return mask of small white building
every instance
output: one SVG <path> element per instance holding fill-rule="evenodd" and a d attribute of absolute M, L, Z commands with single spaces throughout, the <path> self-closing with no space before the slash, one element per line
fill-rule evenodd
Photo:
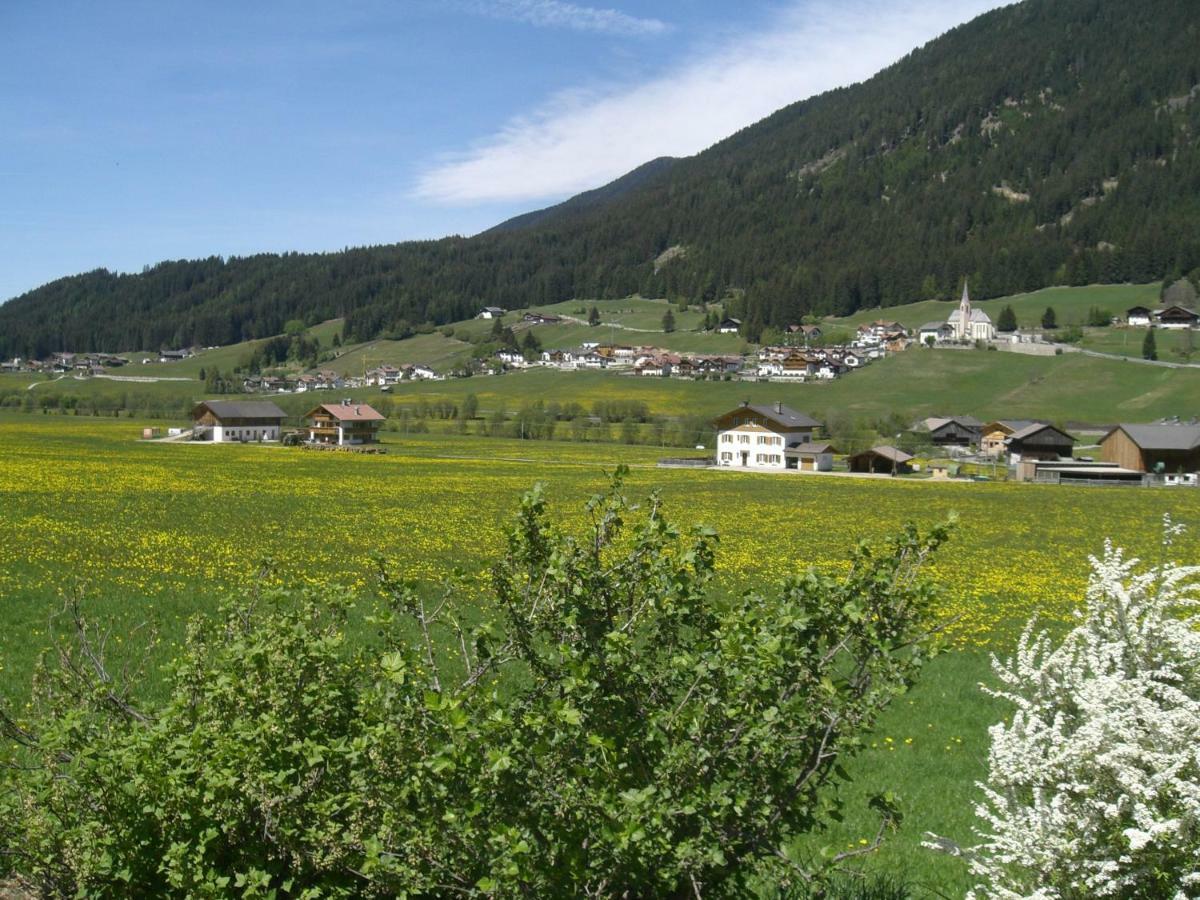
<path fill-rule="evenodd" d="M 717 328 L 717 332 L 721 334 L 736 334 L 740 331 L 742 324 L 741 320 L 734 318 L 727 318 L 720 322 Z"/>
<path fill-rule="evenodd" d="M 286 415 L 275 403 L 268 401 L 224 401 L 212 400 L 199 403 L 192 409 L 193 429 L 193 439 L 217 442 L 251 442 L 278 441 Z"/>
<path fill-rule="evenodd" d="M 927 346 L 931 344 L 943 343 L 954 338 L 954 329 L 950 324 L 942 322 L 931 322 L 920 326 L 917 332 L 918 341 L 921 346 Z"/>
<path fill-rule="evenodd" d="M 527 368 L 530 364 L 526 359 L 523 353 L 517 350 L 504 349 L 496 352 L 496 357 L 498 361 L 511 368 Z"/>
<path fill-rule="evenodd" d="M 772 405 L 743 404 L 719 417 L 714 423 L 718 431 L 716 457 L 718 466 L 764 470 L 783 470 L 797 467 L 798 459 L 788 456 L 788 448 L 810 444 L 821 423 L 780 403 Z"/>
<path fill-rule="evenodd" d="M 502 308 L 491 306 L 484 308 L 478 313 L 477 318 L 482 319 L 497 319 L 501 318 L 506 314 L 506 310 Z"/>
<path fill-rule="evenodd" d="M 1126 310 L 1126 324 L 1132 327 L 1149 327 L 1152 323 L 1152 312 L 1149 308 L 1142 306 L 1136 306 Z"/>

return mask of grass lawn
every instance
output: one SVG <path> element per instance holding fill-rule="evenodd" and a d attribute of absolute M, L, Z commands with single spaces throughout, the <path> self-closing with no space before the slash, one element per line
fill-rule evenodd
<path fill-rule="evenodd" d="M 1110 327 L 1106 328 L 1086 328 L 1080 346 L 1090 350 L 1135 358 L 1142 358 L 1143 346 L 1148 330 L 1144 328 Z M 1165 329 L 1154 329 L 1154 333 L 1157 356 L 1159 360 L 1173 362 L 1200 362 L 1200 337 L 1194 332 L 1189 334 L 1181 330 Z M 1190 336 L 1191 348 L 1186 347 Z M 1185 356 L 1185 350 L 1190 352 Z"/>
<path fill-rule="evenodd" d="M 280 580 L 316 585 L 340 582 L 370 592 L 372 557 L 381 552 L 402 575 L 430 583 L 456 565 L 468 572 L 471 603 L 487 602 L 487 565 L 498 555 L 519 495 L 536 481 L 545 481 L 557 515 L 577 523 L 582 500 L 605 485 L 603 471 L 622 461 L 632 464 L 630 494 L 661 490 L 668 515 L 684 525 L 711 523 L 720 533 L 718 591 L 769 590 L 781 576 L 811 566 L 837 572 L 855 540 L 881 538 L 908 520 L 929 524 L 956 512 L 960 524 L 929 572 L 943 587 L 940 616 L 951 619 L 952 649 L 932 663 L 915 690 L 897 700 L 850 769 L 847 821 L 809 844 L 844 849 L 874 832 L 863 801 L 876 791 L 895 790 L 908 813 L 902 828 L 869 864 L 905 874 L 920 887 L 954 896 L 968 887 L 961 863 L 919 848 L 925 829 L 970 841 L 972 782 L 982 773 L 987 726 L 1002 713 L 974 687 L 987 676 L 986 650 L 1006 650 L 1022 623 L 1036 611 L 1052 624 L 1067 621 L 1083 590 L 1088 557 L 1109 534 L 1137 553 L 1155 560 L 1162 514 L 1193 526 L 1174 548 L 1184 560 L 1200 557 L 1196 500 L 1188 490 L 1098 489 L 1026 485 L 942 483 L 656 469 L 654 448 L 423 435 L 388 435 L 387 456 L 361 457 L 261 446 L 180 445 L 138 442 L 139 422 L 83 417 L 0 415 L 6 451 L 0 465 L 0 591 L 6 620 L 0 632 L 0 692 L 20 703 L 37 653 L 49 642 L 50 618 L 65 592 L 80 590 L 91 613 L 114 625 L 112 648 L 120 657 L 139 623 L 154 622 L 164 639 L 155 663 L 173 654 L 188 615 L 212 609 L 222 593 L 251 583 L 264 558 L 274 559 Z"/>
<path fill-rule="evenodd" d="M 362 376 L 369 370 L 384 364 L 399 366 L 407 364 L 425 364 L 437 371 L 447 371 L 465 362 L 471 355 L 472 345 L 455 337 L 447 338 L 439 330 L 429 334 L 419 334 L 401 341 L 378 340 L 351 346 L 345 349 L 337 359 L 321 364 L 319 368 L 327 368 L 348 376 Z"/>
<path fill-rule="evenodd" d="M 1012 305 L 1020 329 L 1040 328 L 1042 315 L 1048 307 L 1054 307 L 1059 328 L 1071 324 L 1084 324 L 1091 307 L 1098 307 L 1113 315 L 1123 315 L 1126 309 L 1139 305 L 1154 307 L 1158 304 L 1161 284 L 1157 282 L 1143 285 L 1094 285 L 1083 287 L 1052 287 L 1028 293 L 981 301 L 972 301 L 972 305 L 985 311 L 995 323 L 1005 306 Z M 956 294 L 952 299 L 926 301 L 900 306 L 859 311 L 848 317 L 827 319 L 830 324 L 855 326 L 881 318 L 900 322 L 908 328 L 917 328 L 929 322 L 944 321 L 957 306 L 960 297 Z"/>
<path fill-rule="evenodd" d="M 1055 357 L 1032 357 L 1000 352 L 909 349 L 828 384 L 786 384 L 746 382 L 705 382 L 625 376 L 602 372 L 565 372 L 537 369 L 502 376 L 397 385 L 391 395 L 398 402 L 446 398 L 458 402 L 468 394 L 476 394 L 482 410 L 489 411 L 502 404 L 512 412 L 529 398 L 581 403 L 589 409 L 595 400 L 620 398 L 645 401 L 655 414 L 716 416 L 745 399 L 765 403 L 780 401 L 823 419 L 836 414 L 874 418 L 895 411 L 914 418 L 940 413 L 970 413 L 983 418 L 1042 418 L 1053 421 L 1087 421 L 1101 424 L 1119 421 L 1147 421 L 1167 415 L 1200 415 L 1200 370 L 1170 370 L 1071 354 Z"/>
<path fill-rule="evenodd" d="M 780 384 L 761 382 L 710 382 L 639 377 L 600 371 L 564 372 L 540 368 L 503 375 L 398 384 L 389 395 L 398 403 L 445 400 L 457 403 L 474 393 L 484 415 L 503 405 L 510 413 L 533 399 L 581 404 L 588 409 L 598 400 L 628 399 L 646 402 L 653 414 L 673 417 L 687 415 L 713 417 L 744 400 L 766 403 L 780 401 L 824 420 L 833 415 L 875 418 L 894 412 L 913 419 L 932 414 L 972 414 L 982 418 L 1028 418 L 1091 423 L 1144 422 L 1175 414 L 1185 418 L 1200 414 L 1200 369 L 1167 369 L 1071 354 L 1054 357 L 1033 357 L 1001 352 L 933 350 L 915 347 L 827 384 Z M 119 406 L 160 414 L 159 409 L 184 411 L 191 403 L 208 395 L 199 381 L 135 383 L 69 377 L 37 384 L 32 395 L 57 394 L 94 402 L 104 412 Z M 401 342 L 376 342 L 381 351 L 449 345 L 450 341 L 439 334 Z M 0 392 L 21 403 L 31 379 L 24 375 L 2 375 Z M 292 415 L 300 415 L 312 404 L 310 395 L 279 395 L 271 397 Z M 343 392 L 367 403 L 383 398 L 377 387 Z M 362 357 L 379 364 L 368 349 Z"/>

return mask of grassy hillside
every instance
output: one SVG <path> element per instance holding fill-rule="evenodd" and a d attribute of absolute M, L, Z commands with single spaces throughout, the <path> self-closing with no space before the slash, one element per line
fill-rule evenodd
<path fill-rule="evenodd" d="M 486 410 L 503 403 L 511 410 L 530 398 L 589 404 L 594 400 L 618 397 L 645 401 L 655 413 L 716 415 L 746 398 L 759 403 L 777 400 L 820 416 L 842 413 L 874 417 L 896 411 L 919 416 L 940 413 L 971 413 L 981 417 L 1033 417 L 1059 421 L 1147 421 L 1164 415 L 1200 415 L 1200 370 L 1174 370 L 1070 354 L 1059 357 L 1031 357 L 997 352 L 914 349 L 873 364 L 833 383 L 796 385 L 767 383 L 701 382 L 630 377 L 600 372 L 566 373 L 538 370 L 495 377 L 396 386 L 393 397 L 460 399 L 473 392 Z"/>
<path fill-rule="evenodd" d="M 419 335 L 400 341 L 382 340 L 353 345 L 345 349 L 337 359 L 321 364 L 320 368 L 327 368 L 346 375 L 361 376 L 368 370 L 383 364 L 398 366 L 406 364 L 423 364 L 431 366 L 435 371 L 448 371 L 460 365 L 471 356 L 472 345 L 456 338 L 447 338 L 440 331 L 429 334 Z"/>
<path fill-rule="evenodd" d="M 1126 309 L 1138 305 L 1153 307 L 1158 306 L 1161 282 L 1138 285 L 1093 285 L 1081 287 L 1055 287 L 983 301 L 973 301 L 974 306 L 986 312 L 995 323 L 1005 306 L 1012 305 L 1020 329 L 1040 328 L 1042 315 L 1048 306 L 1054 308 L 1059 326 L 1085 323 L 1089 310 L 1095 307 L 1108 311 L 1112 315 L 1123 315 Z M 960 297 L 956 294 L 949 300 L 931 300 L 883 309 L 861 310 L 850 316 L 825 320 L 828 324 L 851 327 L 880 318 L 899 322 L 909 328 L 917 328 L 929 322 L 944 321 L 957 306 Z"/>
<path fill-rule="evenodd" d="M 644 401 L 654 414 L 714 416 L 745 399 L 757 402 L 781 401 L 824 418 L 836 414 L 876 418 L 894 412 L 914 417 L 940 413 L 968 413 L 983 417 L 1031 417 L 1102 424 L 1120 421 L 1148 421 L 1168 415 L 1200 415 L 1200 369 L 1171 369 L 1072 354 L 1054 357 L 1031 357 L 1000 352 L 931 350 L 915 347 L 829 384 L 784 384 L 741 382 L 702 382 L 638 377 L 599 371 L 563 372 L 541 368 L 507 375 L 397 384 L 390 395 L 398 402 L 447 399 L 457 403 L 474 393 L 484 413 L 503 406 L 511 412 L 533 399 L 563 403 L 578 402 L 589 408 L 598 400 L 626 399 Z M 36 396 L 48 393 L 94 399 L 103 410 L 125 402 L 133 407 L 189 401 L 205 395 L 199 382 L 130 383 L 70 377 L 38 384 L 31 392 Z M 0 393 L 22 394 L 31 380 L 25 376 L 0 376 Z M 381 396 L 376 387 L 346 392 L 367 401 Z M 311 397 L 279 397 L 281 405 L 304 405 Z"/>

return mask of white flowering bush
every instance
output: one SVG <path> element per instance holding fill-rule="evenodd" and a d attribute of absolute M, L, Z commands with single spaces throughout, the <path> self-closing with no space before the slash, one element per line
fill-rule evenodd
<path fill-rule="evenodd" d="M 1168 563 L 1147 567 L 1106 542 L 1103 557 L 1091 559 L 1093 569 L 1078 623 L 1059 644 L 1029 623 L 1011 660 L 992 659 L 999 687 L 984 690 L 1015 705 L 1012 721 L 992 726 L 988 776 L 976 812 L 984 823 L 976 832 L 982 843 L 964 853 L 979 883 L 970 898 L 1200 898 L 1200 635 L 1195 614 L 1200 601 L 1197 580 L 1200 567 Z M 1166 521 L 1166 547 L 1180 529 Z M 941 850 L 952 845 L 938 838 Z"/>

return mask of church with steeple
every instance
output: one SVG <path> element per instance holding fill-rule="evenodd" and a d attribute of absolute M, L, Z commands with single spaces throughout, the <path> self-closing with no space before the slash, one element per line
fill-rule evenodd
<path fill-rule="evenodd" d="M 954 340 L 971 342 L 979 340 L 990 341 L 995 338 L 996 331 L 991 319 L 984 311 L 972 308 L 967 284 L 964 280 L 963 291 L 959 307 L 948 318 L 947 325 L 951 331 Z"/>

